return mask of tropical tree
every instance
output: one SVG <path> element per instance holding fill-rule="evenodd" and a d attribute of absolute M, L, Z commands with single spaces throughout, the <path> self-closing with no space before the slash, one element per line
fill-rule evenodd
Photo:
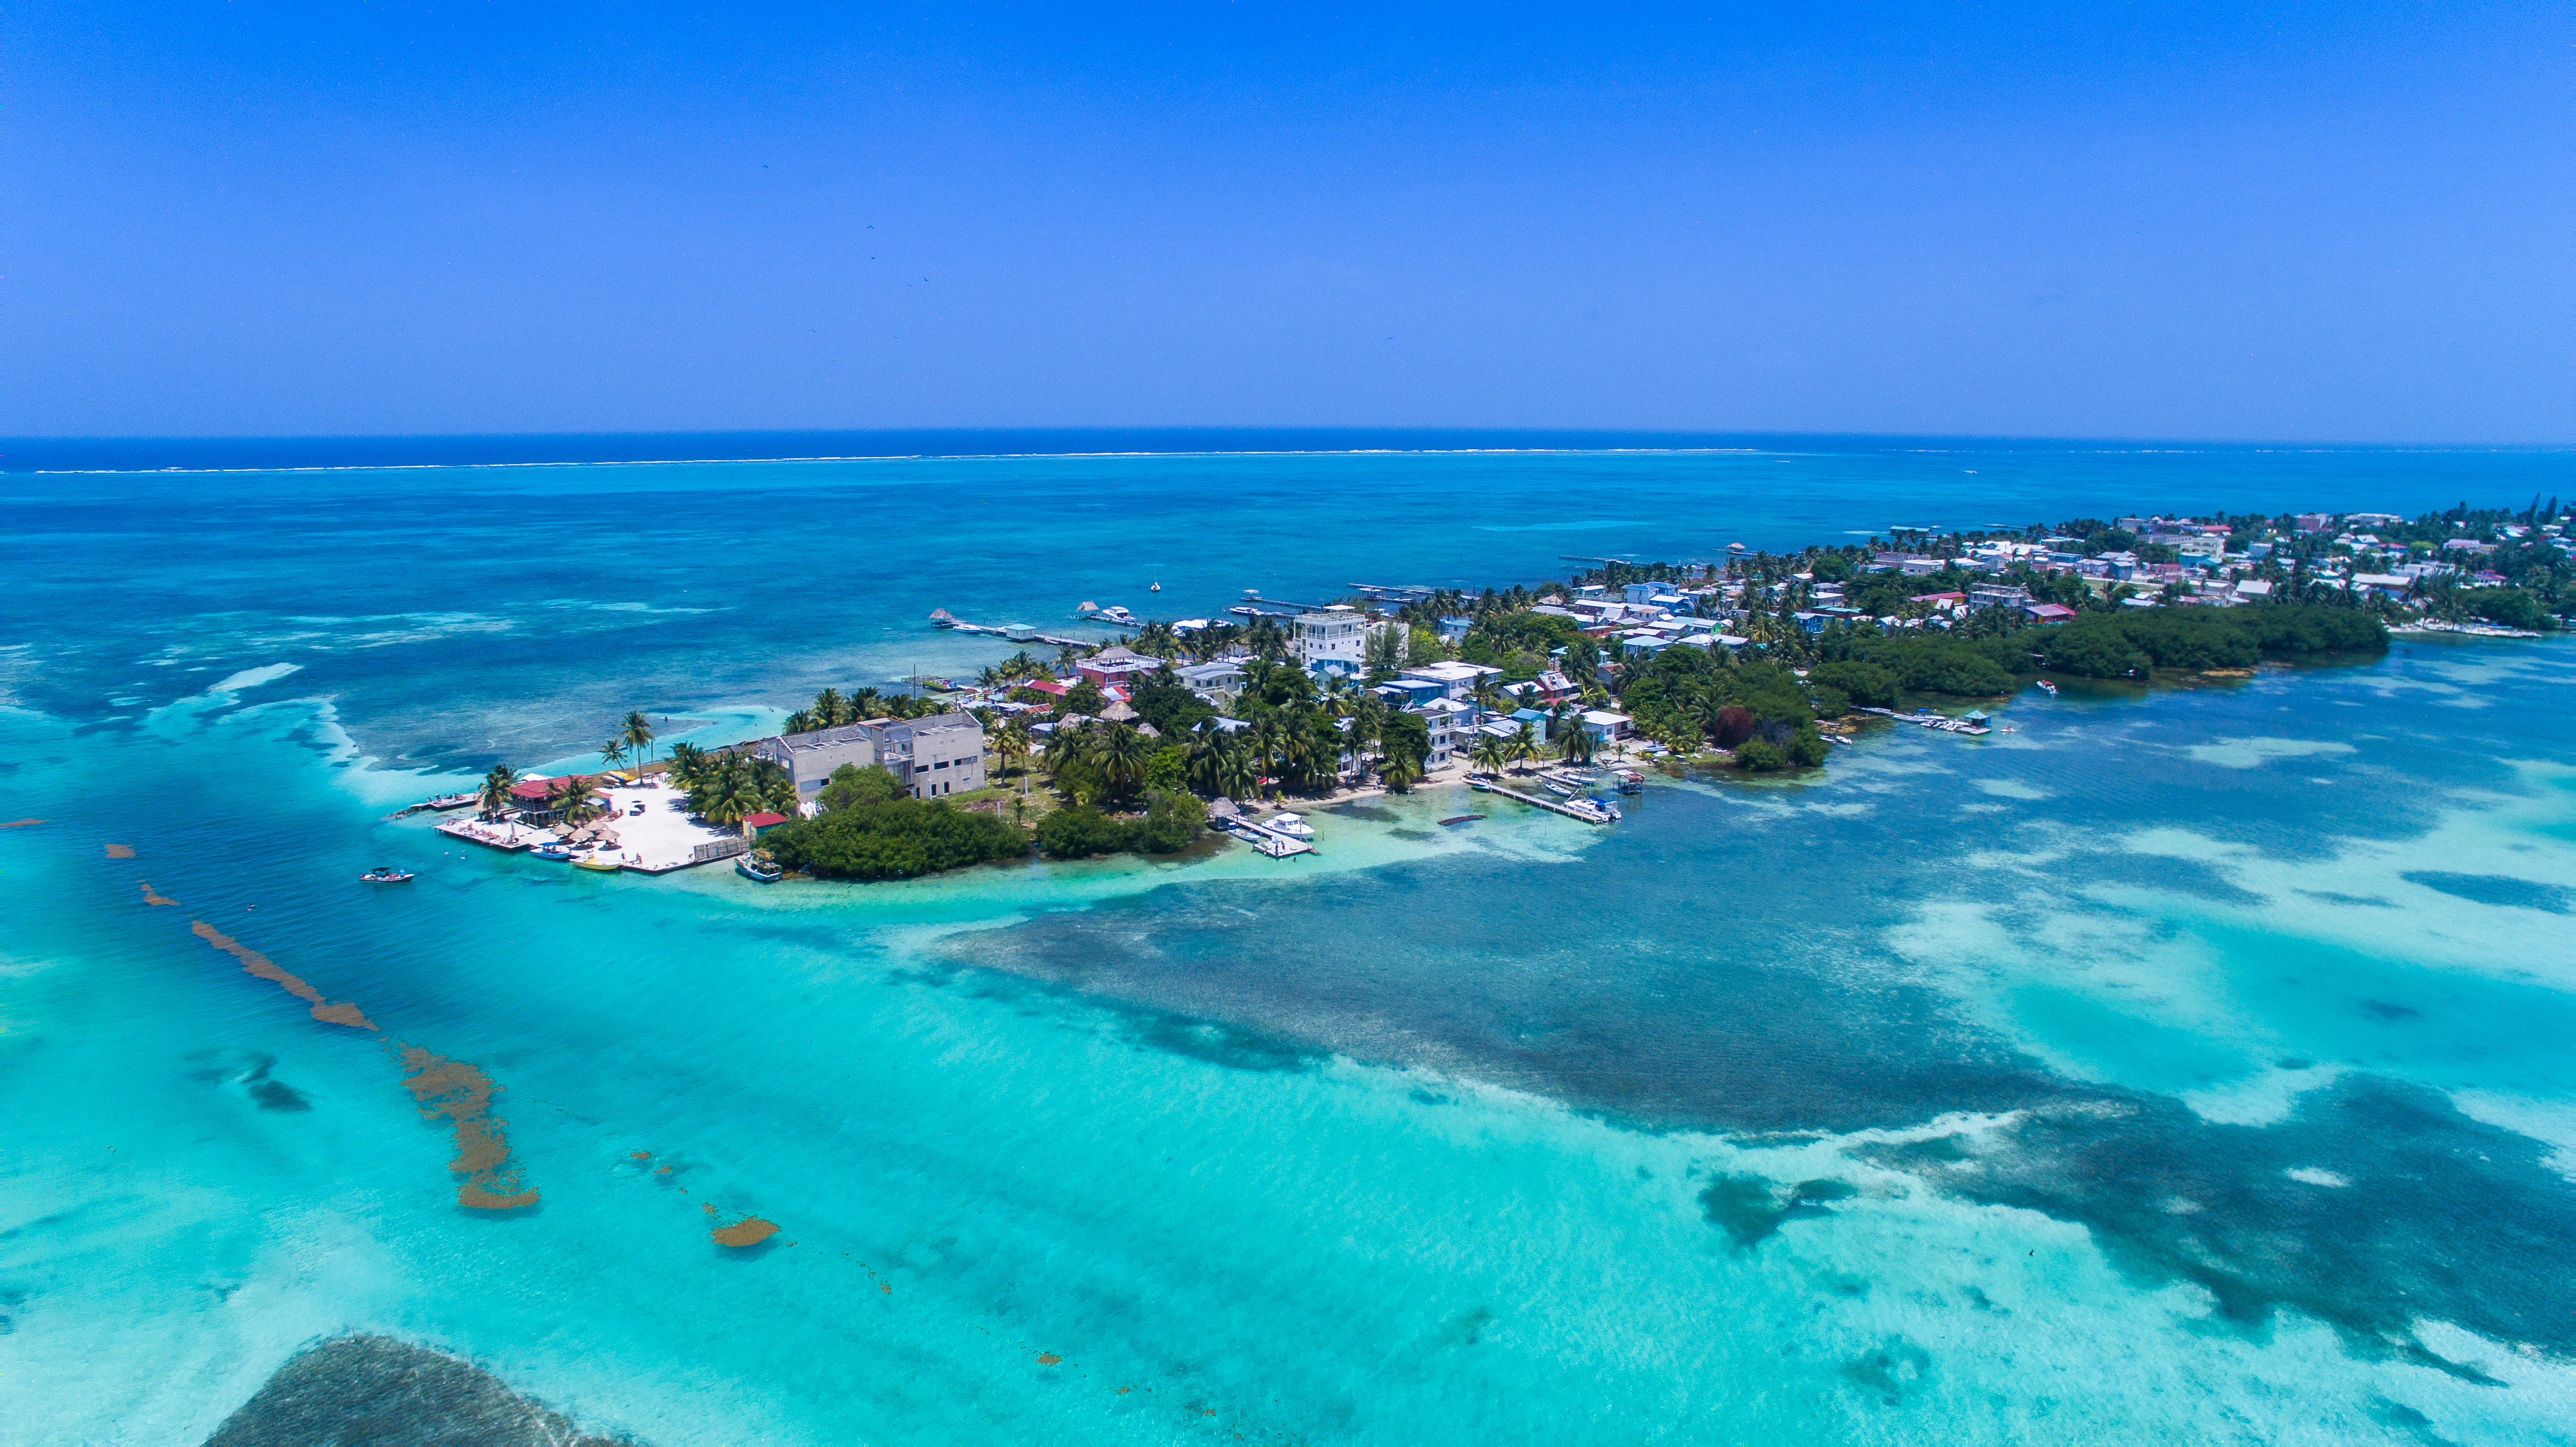
<path fill-rule="evenodd" d="M 1471 687 L 1470 698 L 1483 713 L 1496 714 L 1503 712 L 1502 705 L 1507 696 L 1502 692 L 1499 676 L 1492 674 L 1480 674 Z"/>
<path fill-rule="evenodd" d="M 1259 773 L 1252 751 L 1238 735 L 1228 734 L 1220 738 L 1217 767 L 1217 792 L 1228 797 L 1240 799 L 1249 797 L 1257 790 Z"/>
<path fill-rule="evenodd" d="M 1516 771 L 1524 771 L 1528 761 L 1537 755 L 1540 745 L 1530 722 L 1523 721 L 1507 744 L 1506 753 Z"/>
<path fill-rule="evenodd" d="M 1408 753 L 1399 752 L 1386 757 L 1380 767 L 1381 778 L 1392 792 L 1405 794 L 1421 775 L 1421 763 Z"/>
<path fill-rule="evenodd" d="M 684 790 L 694 788 L 708 765 L 708 756 L 696 745 L 682 742 L 672 745 L 670 752 L 670 773 L 674 783 Z"/>
<path fill-rule="evenodd" d="M 603 746 L 600 752 L 606 769 L 613 771 L 625 763 L 628 757 L 627 749 L 624 739 L 620 737 L 614 737 Z"/>
<path fill-rule="evenodd" d="M 1011 718 L 1002 725 L 997 736 L 997 744 L 1006 764 L 1013 759 L 1018 759 L 1022 778 L 1022 795 L 1028 794 L 1029 786 L 1029 762 L 1032 746 L 1032 737 L 1025 722 L 1017 718 Z"/>
<path fill-rule="evenodd" d="M 1490 774 L 1500 772 L 1505 766 L 1508 760 L 1507 746 L 1504 741 L 1490 734 L 1480 733 L 1470 750 L 1470 760 L 1482 771 Z"/>
<path fill-rule="evenodd" d="M 627 745 L 638 765 L 639 775 L 646 758 L 646 753 L 655 739 L 655 731 L 646 716 L 639 711 L 630 711 L 624 719 L 619 738 Z"/>
<path fill-rule="evenodd" d="M 486 818 L 495 817 L 510 808 L 513 802 L 512 790 L 517 782 L 515 770 L 507 764 L 500 764 L 491 769 L 484 778 L 478 800 L 480 808 Z"/>
<path fill-rule="evenodd" d="M 1153 743 L 1129 724 L 1119 723 L 1109 727 L 1098 741 L 1098 761 L 1115 797 L 1129 797 L 1142 782 L 1147 765 L 1154 750 Z"/>
<path fill-rule="evenodd" d="M 816 698 L 811 712 L 820 727 L 836 727 L 852 721 L 851 704 L 834 687 L 826 687 Z"/>
<path fill-rule="evenodd" d="M 1589 764 L 1593 758 L 1595 741 L 1591 733 L 1578 722 L 1567 728 L 1558 741 L 1560 755 L 1569 764 Z"/>
<path fill-rule="evenodd" d="M 586 776 L 572 775 L 559 781 L 550 803 L 561 815 L 566 824 L 578 825 L 598 816 L 600 812 L 597 787 Z"/>

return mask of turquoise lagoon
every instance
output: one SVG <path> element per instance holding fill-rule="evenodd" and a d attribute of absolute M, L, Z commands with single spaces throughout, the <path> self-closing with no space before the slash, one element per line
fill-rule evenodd
<path fill-rule="evenodd" d="M 2576 949 L 2576 659 L 2560 644 L 2402 642 L 2385 661 L 2155 693 L 2108 687 L 2014 700 L 1994 737 L 1869 734 L 1812 783 L 1661 778 L 1614 831 L 1509 809 L 1445 830 L 1470 796 L 1438 790 L 1319 816 L 1319 857 L 1012 867 L 868 888 L 598 876 L 465 849 L 387 811 L 498 759 L 571 762 L 629 706 L 707 739 L 744 736 L 817 687 L 976 667 L 1005 648 L 921 628 L 927 609 L 1051 626 L 1083 598 L 1180 615 L 1370 583 L 1546 577 L 1565 553 L 1672 558 L 1881 530 L 2187 507 L 2420 507 L 2545 489 L 2548 459 L 2464 454 L 1861 453 L 1060 458 L 7 478 L 4 812 L 0 957 L 0 1407 L 14 1442 L 198 1441 L 303 1344 L 373 1330 L 464 1354 L 591 1427 L 674 1443 L 2562 1441 L 2576 1434 Z M 536 1207 L 496 1216 L 456 1206 L 450 1133 L 415 1112 L 388 1039 L 479 1067 Z M 190 931 L 200 921 L 368 1015 L 382 1035 L 331 1025 Z M 750 1252 L 715 1245 L 710 1226 L 755 1214 L 782 1229 Z M 364 890 L 355 873 L 388 860 L 421 873 L 405 890 Z"/>

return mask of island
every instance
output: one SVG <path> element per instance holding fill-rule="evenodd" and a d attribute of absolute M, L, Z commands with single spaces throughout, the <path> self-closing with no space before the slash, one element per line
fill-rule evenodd
<path fill-rule="evenodd" d="M 896 880 L 1003 861 L 1184 854 L 1227 834 L 1277 858 L 1313 851 L 1313 830 L 1297 811 L 1450 781 L 1597 824 L 1615 824 L 1644 767 L 1795 779 L 1826 767 L 1835 747 L 1866 727 L 1917 724 L 1976 737 L 1993 726 L 1986 706 L 2036 686 L 2154 687 L 2244 679 L 2260 666 L 2363 661 L 2386 653 L 2392 630 L 2532 637 L 2564 628 L 2576 605 L 2568 523 L 2555 498 L 2517 513 L 2461 507 L 2412 519 L 2373 513 L 2079 519 L 2013 531 L 1916 533 L 1772 554 L 1732 544 L 1722 557 L 1669 563 L 1592 559 L 1568 576 L 1481 590 L 1367 585 L 1324 603 L 1242 602 L 1222 618 L 1145 619 L 1094 607 L 1087 616 L 1122 628 L 1109 640 L 1050 639 L 1051 656 L 1020 649 L 963 685 L 937 679 L 903 691 L 827 688 L 774 735 L 709 750 L 678 743 L 657 760 L 645 715 L 629 712 L 603 750 L 601 773 L 543 780 L 494 767 L 480 790 L 431 804 L 480 806 L 455 835 L 611 873 L 729 860 L 749 879 Z M 1012 636 L 936 611 L 933 626 Z"/>

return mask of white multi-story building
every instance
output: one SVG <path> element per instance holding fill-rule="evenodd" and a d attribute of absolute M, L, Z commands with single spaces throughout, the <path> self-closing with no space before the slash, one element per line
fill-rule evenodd
<path fill-rule="evenodd" d="M 1399 657 L 1404 631 L 1402 622 L 1376 620 L 1349 605 L 1335 604 L 1318 611 L 1298 614 L 1292 621 L 1293 641 L 1299 663 L 1311 670 L 1319 663 L 1335 660 L 1355 672 L 1365 665 L 1369 642 L 1379 631 L 1394 630 L 1399 640 Z"/>

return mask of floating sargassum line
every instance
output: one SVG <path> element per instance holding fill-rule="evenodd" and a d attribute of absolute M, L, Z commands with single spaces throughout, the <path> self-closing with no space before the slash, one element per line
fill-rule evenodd
<path fill-rule="evenodd" d="M 457 1152 L 448 1169 L 462 1178 L 456 1191 L 459 1206 L 480 1210 L 509 1210 L 536 1204 L 540 1193 L 523 1187 L 503 1129 L 507 1122 L 490 1114 L 492 1097 L 504 1089 L 478 1068 L 408 1044 L 396 1044 L 407 1087 L 425 1119 L 451 1121 Z M 245 972 L 272 982 L 309 1005 L 312 1017 L 326 1023 L 374 1032 L 379 1028 L 352 1002 L 331 1003 L 312 985 L 200 919 L 192 923 L 192 932 L 240 960 Z M 177 904 L 144 885 L 146 904 Z"/>
<path fill-rule="evenodd" d="M 200 919 L 192 923 L 192 931 L 215 947 L 240 959 L 245 972 L 274 982 L 291 994 L 310 1003 L 312 1017 L 325 1022 L 371 1031 L 378 1029 L 354 1003 L 329 1004 L 319 991 L 302 979 L 278 966 L 266 956 L 246 946 Z M 147 902 L 158 902 L 158 898 L 149 894 L 147 885 Z"/>
<path fill-rule="evenodd" d="M 463 1178 L 458 1185 L 458 1205 L 474 1210 L 509 1210 L 536 1204 L 539 1192 L 522 1186 L 503 1128 L 507 1122 L 490 1114 L 492 1097 L 504 1089 L 474 1065 L 442 1057 L 417 1046 L 397 1044 L 408 1088 L 426 1120 L 446 1119 L 452 1122 L 457 1152 L 448 1169 Z"/>

